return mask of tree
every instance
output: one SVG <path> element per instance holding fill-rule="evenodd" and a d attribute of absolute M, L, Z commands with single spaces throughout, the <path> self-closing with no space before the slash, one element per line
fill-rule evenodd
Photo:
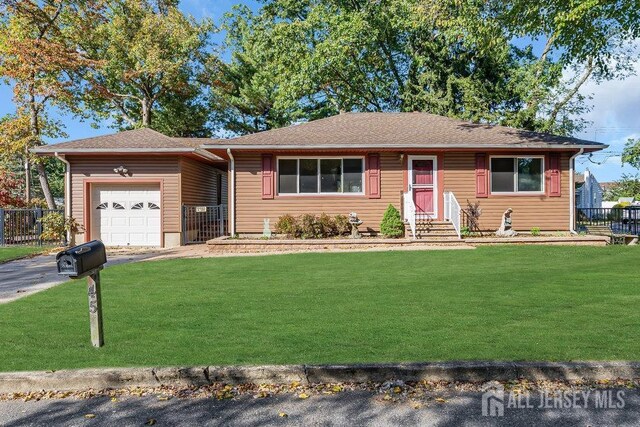
<path fill-rule="evenodd" d="M 97 65 L 86 70 L 83 76 L 85 83 L 84 100 L 87 106 L 102 118 L 112 117 L 120 128 L 151 127 L 172 135 L 189 136 L 192 132 L 199 136 L 207 131 L 203 100 L 198 76 L 207 57 L 207 39 L 212 27 L 209 21 L 198 23 L 192 18 L 182 14 L 174 1 L 130 0 L 113 0 L 104 14 L 104 19 L 88 34 L 79 35 L 78 43 Z"/>
<path fill-rule="evenodd" d="M 622 164 L 628 164 L 637 169 L 640 169 L 640 139 L 634 139 L 630 138 L 625 145 L 622 155 Z"/>
<path fill-rule="evenodd" d="M 16 106 L 16 115 L 3 121 L 3 133 L 18 137 L 12 144 L 22 147 L 25 173 L 25 194 L 27 202 L 31 199 L 31 166 L 35 161 L 29 152 L 30 148 L 43 144 L 43 133 L 53 124 L 45 118 L 47 106 L 53 104 L 60 107 L 74 109 L 73 72 L 89 63 L 75 47 L 67 36 L 69 29 L 80 23 L 91 21 L 95 15 L 96 5 L 93 1 L 74 2 L 66 0 L 4 0 L 0 9 L 0 76 L 13 86 L 13 99 Z M 42 191 L 50 209 L 55 208 L 55 202 L 49 186 L 45 167 L 42 162 L 35 162 Z"/>
<path fill-rule="evenodd" d="M 605 200 L 616 201 L 622 197 L 633 197 L 637 200 L 640 200 L 640 175 L 635 175 L 623 174 L 621 179 L 617 181 L 609 188 L 605 192 L 603 196 Z"/>
<path fill-rule="evenodd" d="M 0 170 L 0 208 L 22 208 L 28 206 L 25 200 L 22 196 L 22 187 L 24 184 L 16 177 L 14 173 L 1 169 Z"/>
<path fill-rule="evenodd" d="M 574 118 L 589 108 L 579 89 L 590 79 L 614 78 L 629 70 L 628 43 L 638 35 L 638 11 L 625 2 L 546 0 L 538 3 L 521 0 L 510 2 L 478 0 L 446 0 L 435 2 L 420 0 L 299 0 L 267 0 L 257 15 L 239 7 L 228 19 L 238 34 L 230 33 L 236 53 L 222 87 L 232 88 L 218 96 L 233 107 L 232 114 L 242 123 L 262 122 L 273 107 L 296 105 L 291 110 L 305 118 L 341 111 L 424 111 L 479 122 L 500 124 L 538 131 L 571 134 L 583 126 L 582 120 Z M 543 39 L 547 43 L 540 54 L 530 45 L 516 44 L 516 40 Z"/>

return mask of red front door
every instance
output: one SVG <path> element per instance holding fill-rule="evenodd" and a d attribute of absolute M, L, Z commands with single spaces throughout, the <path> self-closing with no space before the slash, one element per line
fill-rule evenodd
<path fill-rule="evenodd" d="M 412 159 L 412 186 L 414 201 L 416 208 L 416 214 L 421 215 L 431 215 L 435 214 L 434 205 L 434 161 L 431 159 Z"/>

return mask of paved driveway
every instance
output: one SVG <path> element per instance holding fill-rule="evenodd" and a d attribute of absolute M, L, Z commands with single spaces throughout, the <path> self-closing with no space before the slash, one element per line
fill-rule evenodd
<path fill-rule="evenodd" d="M 23 259 L 0 264 L 0 303 L 6 303 L 60 284 L 68 280 L 65 276 L 58 276 L 55 261 L 55 255 L 41 255 L 31 258 Z M 108 253 L 108 261 L 107 266 L 143 260 L 157 256 L 159 251 L 148 250 L 150 251 L 128 253 L 120 251 L 119 253 L 112 254 Z"/>

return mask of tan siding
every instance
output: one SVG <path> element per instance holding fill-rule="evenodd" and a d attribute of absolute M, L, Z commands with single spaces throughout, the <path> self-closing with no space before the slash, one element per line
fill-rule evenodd
<path fill-rule="evenodd" d="M 180 160 L 181 168 L 181 178 L 182 200 L 182 204 L 190 204 L 213 205 L 217 203 L 217 175 L 222 173 L 223 181 L 223 186 L 222 190 L 225 191 L 226 172 L 223 172 L 209 165 L 188 158 L 184 158 Z M 226 194 L 223 192 L 223 203 L 225 203 Z"/>
<path fill-rule="evenodd" d="M 382 197 L 378 199 L 369 199 L 365 196 L 278 196 L 270 200 L 262 200 L 261 195 L 261 154 L 236 154 L 236 232 L 241 233 L 258 233 L 263 230 L 263 218 L 269 218 L 273 226 L 281 214 L 299 215 L 303 213 L 311 213 L 346 214 L 355 211 L 364 222 L 360 229 L 379 231 L 379 225 L 385 209 L 390 203 L 401 209 L 404 169 L 399 154 L 395 153 L 381 153 L 381 187 Z M 487 230 L 497 229 L 503 212 L 510 207 L 514 209 L 513 218 L 515 228 L 522 231 L 527 231 L 533 227 L 539 227 L 543 230 L 569 230 L 569 153 L 563 153 L 561 158 L 562 176 L 562 197 L 532 196 L 493 196 L 479 200 L 482 208 L 481 227 Z M 444 160 L 438 167 L 444 168 L 444 183 L 441 191 L 452 191 L 464 208 L 467 200 L 475 202 L 475 153 L 463 153 L 451 152 L 443 154 Z"/>
<path fill-rule="evenodd" d="M 180 232 L 180 204 L 179 161 L 177 157 L 152 156 L 139 157 L 132 156 L 124 158 L 113 156 L 96 156 L 90 157 L 70 156 L 72 179 L 72 215 L 80 224 L 84 224 L 84 187 L 83 183 L 85 179 L 101 179 L 118 180 L 111 183 L 133 183 L 135 179 L 162 179 L 163 191 L 162 205 L 163 213 L 163 232 Z M 113 172 L 114 168 L 122 165 L 130 170 L 130 176 L 122 177 Z"/>
<path fill-rule="evenodd" d="M 521 231 L 528 231 L 535 226 L 548 231 L 569 230 L 569 153 L 561 153 L 561 189 L 562 193 L 561 197 L 509 195 L 491 195 L 487 198 L 475 199 L 475 153 L 457 153 L 453 152 L 444 154 L 444 190 L 453 192 L 464 209 L 467 200 L 472 202 L 479 201 L 482 212 L 480 223 L 481 228 L 485 230 L 496 230 L 499 226 L 503 212 L 508 208 L 514 208 L 512 216 L 514 229 Z"/>
<path fill-rule="evenodd" d="M 397 153 L 381 153 L 381 199 L 369 199 L 365 196 L 278 196 L 271 200 L 262 200 L 261 195 L 261 154 L 236 154 L 236 232 L 241 233 L 254 233 L 263 231 L 263 218 L 269 218 L 273 227 L 279 216 L 283 214 L 299 215 L 305 213 L 347 214 L 355 211 L 363 222 L 361 230 L 371 229 L 375 231 L 379 231 L 380 222 L 385 209 L 391 203 L 400 209 L 403 175 L 400 157 Z"/>

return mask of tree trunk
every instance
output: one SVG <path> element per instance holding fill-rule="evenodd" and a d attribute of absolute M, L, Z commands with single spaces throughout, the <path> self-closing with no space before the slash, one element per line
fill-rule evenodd
<path fill-rule="evenodd" d="M 25 183 L 24 199 L 28 205 L 31 200 L 31 167 L 29 157 L 28 148 L 27 146 L 24 161 Z"/>
<path fill-rule="evenodd" d="M 152 101 L 149 100 L 145 97 L 142 101 L 142 126 L 145 127 L 150 127 L 151 123 L 151 117 Z"/>
<path fill-rule="evenodd" d="M 41 144 L 40 134 L 40 130 L 38 113 L 39 113 L 33 90 L 30 90 L 30 98 L 29 102 L 30 114 L 30 126 L 32 143 L 30 145 L 32 148 Z M 45 168 L 42 162 L 38 161 L 36 166 L 42 191 L 48 206 L 48 209 L 56 209 L 56 205 L 48 181 Z M 27 147 L 27 158 L 26 162 L 28 163 L 30 154 Z"/>

